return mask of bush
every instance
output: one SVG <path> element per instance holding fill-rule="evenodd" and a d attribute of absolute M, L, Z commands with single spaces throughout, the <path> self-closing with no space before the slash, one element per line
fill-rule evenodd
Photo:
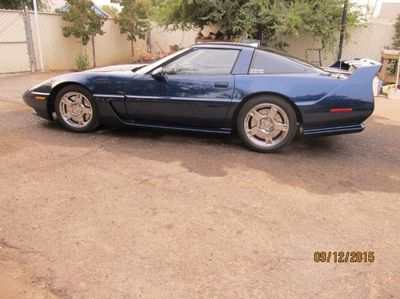
<path fill-rule="evenodd" d="M 79 71 L 81 71 L 85 70 L 89 68 L 89 61 L 88 56 L 86 52 L 82 53 L 81 51 L 75 58 L 75 65 Z"/>

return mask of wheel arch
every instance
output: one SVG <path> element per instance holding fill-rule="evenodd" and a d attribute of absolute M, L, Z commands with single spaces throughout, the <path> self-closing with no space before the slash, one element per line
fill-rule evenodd
<path fill-rule="evenodd" d="M 301 113 L 299 109 L 295 103 L 288 97 L 279 93 L 271 92 L 257 92 L 246 96 L 239 104 L 235 109 L 235 110 L 232 117 L 232 128 L 236 128 L 236 124 L 238 115 L 240 110 L 242 109 L 243 105 L 251 99 L 258 96 L 267 95 L 271 95 L 276 96 L 280 98 L 290 104 L 294 111 L 296 115 L 297 120 L 301 127 L 303 124 L 303 118 Z"/>
<path fill-rule="evenodd" d="M 49 112 L 50 115 L 52 115 L 55 110 L 55 100 L 57 96 L 57 95 L 63 88 L 68 86 L 75 85 L 85 89 L 86 90 L 90 93 L 92 94 L 92 92 L 84 85 L 78 82 L 71 81 L 67 81 L 58 84 L 54 87 L 52 89 L 50 93 L 49 98 L 47 104 L 47 108 Z"/>

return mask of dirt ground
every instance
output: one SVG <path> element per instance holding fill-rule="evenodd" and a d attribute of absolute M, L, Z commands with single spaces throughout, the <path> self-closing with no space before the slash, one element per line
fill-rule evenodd
<path fill-rule="evenodd" d="M 180 298 L 203 297 L 230 298 L 400 298 L 400 216 L 400 103 L 377 97 L 375 114 L 366 122 L 367 128 L 363 133 L 314 139 L 299 139 L 281 153 L 266 155 L 254 153 L 244 148 L 236 137 L 227 137 L 109 128 L 90 134 L 76 134 L 65 131 L 59 125 L 34 116 L 21 100 L 21 95 L 25 89 L 56 74 L 46 73 L 0 77 L 0 298 Z M 313 259 L 315 251 L 374 251 L 375 261 L 371 263 L 316 263 Z"/>

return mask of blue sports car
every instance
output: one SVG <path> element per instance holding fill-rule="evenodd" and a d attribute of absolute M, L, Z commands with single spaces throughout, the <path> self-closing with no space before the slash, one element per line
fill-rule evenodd
<path fill-rule="evenodd" d="M 380 68 L 380 63 L 359 68 L 351 75 L 328 72 L 296 59 L 244 44 L 230 43 L 210 43 L 194 45 L 149 65 L 125 65 L 93 69 L 88 71 L 66 74 L 51 79 L 29 89 L 23 96 L 25 102 L 35 110 L 37 115 L 50 120 L 56 119 L 67 129 L 76 132 L 89 132 L 95 130 L 100 124 L 171 129 L 229 134 L 236 131 L 244 144 L 253 150 L 261 152 L 275 151 L 290 143 L 296 135 L 315 136 L 360 132 L 364 129 L 363 122 L 373 113 L 374 99 L 372 91 L 372 80 Z"/>

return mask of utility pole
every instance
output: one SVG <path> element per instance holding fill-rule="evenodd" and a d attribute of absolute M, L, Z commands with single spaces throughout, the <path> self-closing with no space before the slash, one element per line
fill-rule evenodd
<path fill-rule="evenodd" d="M 44 71 L 43 54 L 42 52 L 41 37 L 39 24 L 38 13 L 37 1 L 35 0 L 33 0 L 33 4 L 35 21 L 35 25 L 37 38 L 39 54 L 40 67 L 42 72 Z"/>
<path fill-rule="evenodd" d="M 340 61 L 341 60 L 342 54 L 343 45 L 345 32 L 346 31 L 347 19 L 348 1 L 349 0 L 344 0 L 343 5 L 342 17 L 341 22 L 340 35 L 339 42 L 338 61 Z"/>
<path fill-rule="evenodd" d="M 29 59 L 31 68 L 31 71 L 34 72 L 36 71 L 36 60 L 34 48 L 34 43 L 31 29 L 31 25 L 29 11 L 27 6 L 25 6 L 22 13 L 23 13 L 24 24 L 26 36 L 27 46 L 29 55 Z"/>

